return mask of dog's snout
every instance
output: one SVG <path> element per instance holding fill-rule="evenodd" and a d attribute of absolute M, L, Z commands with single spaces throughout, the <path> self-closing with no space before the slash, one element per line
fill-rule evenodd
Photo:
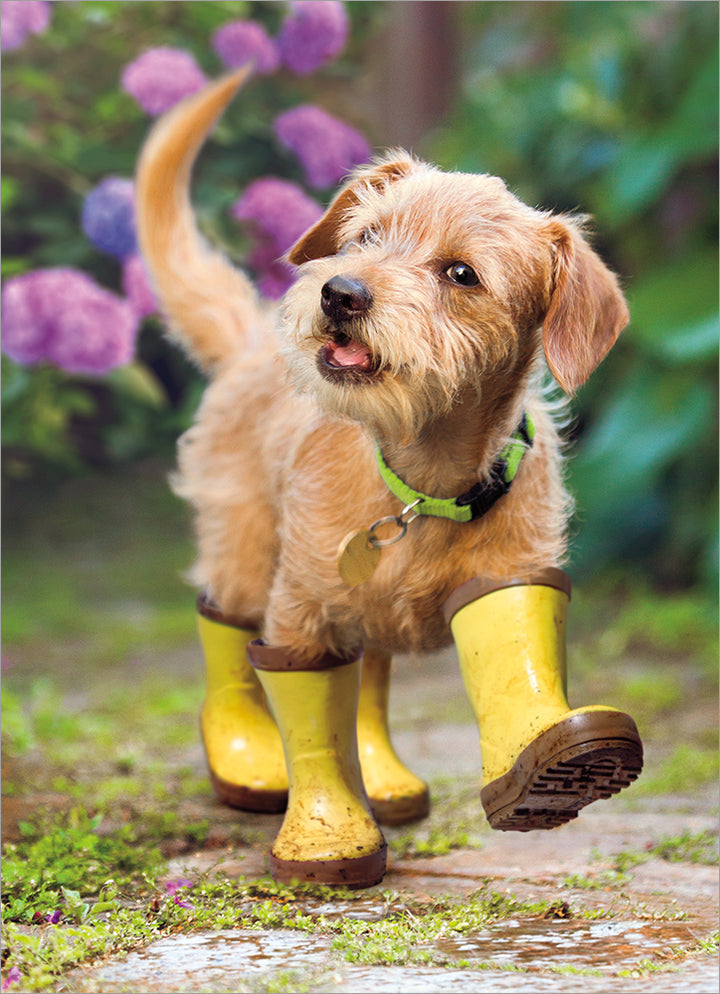
<path fill-rule="evenodd" d="M 324 284 L 321 290 L 321 306 L 324 313 L 335 321 L 344 321 L 361 315 L 368 311 L 373 301 L 372 295 L 367 287 L 360 280 L 338 276 L 334 276 Z"/>

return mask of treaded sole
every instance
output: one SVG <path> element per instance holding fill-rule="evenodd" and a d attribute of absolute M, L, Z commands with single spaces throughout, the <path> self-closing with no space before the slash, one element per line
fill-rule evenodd
<path fill-rule="evenodd" d="M 510 771 L 485 786 L 481 793 L 481 799 L 491 828 L 503 831 L 551 830 L 575 818 L 581 809 L 594 801 L 610 797 L 629 785 L 639 776 L 643 763 L 643 747 L 635 724 L 631 717 L 615 710 L 574 713 L 541 734 L 523 750 Z"/>
<path fill-rule="evenodd" d="M 271 852 L 270 857 L 271 874 L 276 881 L 282 883 L 306 882 L 327 885 L 343 886 L 353 889 L 368 888 L 380 882 L 386 872 L 387 860 L 387 847 L 385 843 L 378 851 L 355 858 L 346 858 L 334 860 L 309 860 L 301 861 L 280 859 Z"/>

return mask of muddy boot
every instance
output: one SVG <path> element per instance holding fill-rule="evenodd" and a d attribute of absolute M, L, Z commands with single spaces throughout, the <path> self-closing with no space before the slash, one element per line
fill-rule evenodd
<path fill-rule="evenodd" d="M 198 628 L 206 665 L 206 693 L 201 712 L 201 733 L 211 780 L 219 800 L 231 806 L 253 811 L 284 812 L 287 803 L 288 785 L 281 739 L 275 722 L 268 710 L 263 689 L 247 658 L 247 645 L 258 633 L 223 615 L 202 594 L 198 601 Z"/>
<path fill-rule="evenodd" d="M 269 857 L 273 877 L 280 882 L 303 881 L 353 887 L 369 887 L 381 881 L 386 867 L 386 843 L 374 820 L 363 784 L 358 755 L 356 727 L 360 671 L 360 659 L 349 660 L 328 654 L 307 663 L 297 661 L 287 649 L 253 641 L 248 647 L 248 656 L 262 684 L 282 737 L 290 783 L 287 813 Z"/>
<path fill-rule="evenodd" d="M 582 807 L 598 799 L 610 797 L 635 780 L 642 768 L 643 750 L 635 723 L 629 716 L 605 705 L 570 709 L 565 696 L 565 621 L 570 592 L 569 578 L 554 567 L 517 582 L 493 584 L 477 579 L 462 585 L 447 601 L 446 612 L 458 651 L 463 679 L 480 728 L 483 773 L 482 804 L 493 829 L 522 831 L 553 828 L 575 818 Z"/>
<path fill-rule="evenodd" d="M 389 736 L 387 715 L 391 658 L 389 654 L 378 651 L 366 650 L 363 657 L 357 725 L 359 755 L 364 783 L 375 818 L 382 824 L 399 825 L 426 817 L 430 808 L 428 785 L 410 771 L 397 756 Z"/>

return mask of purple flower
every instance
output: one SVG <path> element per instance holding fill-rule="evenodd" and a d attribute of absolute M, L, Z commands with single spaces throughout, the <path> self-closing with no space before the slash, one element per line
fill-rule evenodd
<path fill-rule="evenodd" d="M 213 38 L 213 48 L 228 68 L 237 68 L 248 62 L 254 62 L 256 71 L 261 74 L 269 74 L 277 69 L 280 61 L 279 54 L 276 44 L 268 35 L 261 25 L 251 21 L 236 21 L 227 24 L 217 30 Z"/>
<path fill-rule="evenodd" d="M 146 51 L 124 69 L 121 79 L 121 87 L 138 101 L 141 107 L 150 115 L 159 115 L 174 105 L 178 100 L 201 89 L 207 80 L 190 53 L 177 49 L 161 47 Z"/>
<path fill-rule="evenodd" d="M 333 185 L 349 173 L 354 166 L 367 162 L 371 155 L 371 149 L 361 134 L 348 125 L 313 105 L 302 105 L 285 112 L 276 118 L 274 125 L 275 131 L 282 144 L 296 154 L 302 163 L 309 183 L 315 187 L 322 188 Z"/>
<path fill-rule="evenodd" d="M 48 912 L 45 918 L 46 922 L 53 925 L 57 924 L 60 920 L 62 916 L 60 910 L 57 909 L 52 912 Z"/>
<path fill-rule="evenodd" d="M 239 221 L 251 221 L 272 240 L 278 255 L 286 251 L 322 215 L 322 208 L 294 183 L 271 177 L 267 177 L 252 182 L 231 209 L 232 216 Z"/>
<path fill-rule="evenodd" d="M 119 365 L 129 362 L 132 357 L 139 318 L 132 305 L 99 286 L 86 274 L 68 267 L 34 271 L 8 280 L 2 290 L 3 351 L 16 362 L 30 364 L 43 360 L 49 361 L 72 373 L 100 375 Z"/>
<path fill-rule="evenodd" d="M 1 991 L 4 992 L 8 990 L 13 984 L 19 983 L 22 978 L 19 968 L 13 965 L 10 969 L 6 978 L 2 983 Z"/>
<path fill-rule="evenodd" d="M 280 258 L 310 226 L 318 220 L 322 213 L 322 208 L 294 183 L 271 177 L 267 177 L 252 182 L 230 210 L 235 220 L 251 222 L 260 241 L 247 260 L 248 264 L 257 274 L 258 285 L 262 293 L 270 299 L 279 299 L 294 281 L 295 271 Z"/>
<path fill-rule="evenodd" d="M 116 177 L 109 177 L 103 181 L 88 194 L 84 202 L 82 216 L 82 227 L 84 232 L 95 247 L 118 258 L 123 259 L 136 251 L 136 236 L 133 181 Z"/>
<path fill-rule="evenodd" d="M 19 48 L 25 41 L 28 35 L 41 33 L 47 28 L 50 18 L 50 3 L 43 0 L 1 0 L 0 5 L 0 50 L 9 51 Z"/>
<path fill-rule="evenodd" d="M 179 878 L 178 880 L 166 882 L 166 892 L 169 894 L 176 894 L 176 892 L 182 888 L 193 888 L 193 881 L 185 878 Z"/>
<path fill-rule="evenodd" d="M 307 75 L 337 56 L 343 50 L 348 34 L 348 20 L 343 4 L 334 0 L 298 0 L 291 4 L 291 12 L 283 24 L 277 42 L 283 64 L 297 74 Z"/>
<path fill-rule="evenodd" d="M 128 300 L 140 318 L 145 317 L 158 312 L 158 304 L 150 284 L 144 262 L 140 255 L 134 254 L 126 258 L 123 265 L 122 280 L 123 291 Z"/>

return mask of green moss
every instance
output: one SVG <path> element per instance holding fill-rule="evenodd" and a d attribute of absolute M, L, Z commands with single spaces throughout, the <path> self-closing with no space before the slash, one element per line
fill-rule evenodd
<path fill-rule="evenodd" d="M 674 793 L 684 793 L 717 781 L 719 767 L 717 751 L 695 747 L 682 742 L 676 748 L 672 755 L 662 763 L 659 770 L 655 776 L 642 778 L 633 786 L 634 795 L 660 795 Z"/>

